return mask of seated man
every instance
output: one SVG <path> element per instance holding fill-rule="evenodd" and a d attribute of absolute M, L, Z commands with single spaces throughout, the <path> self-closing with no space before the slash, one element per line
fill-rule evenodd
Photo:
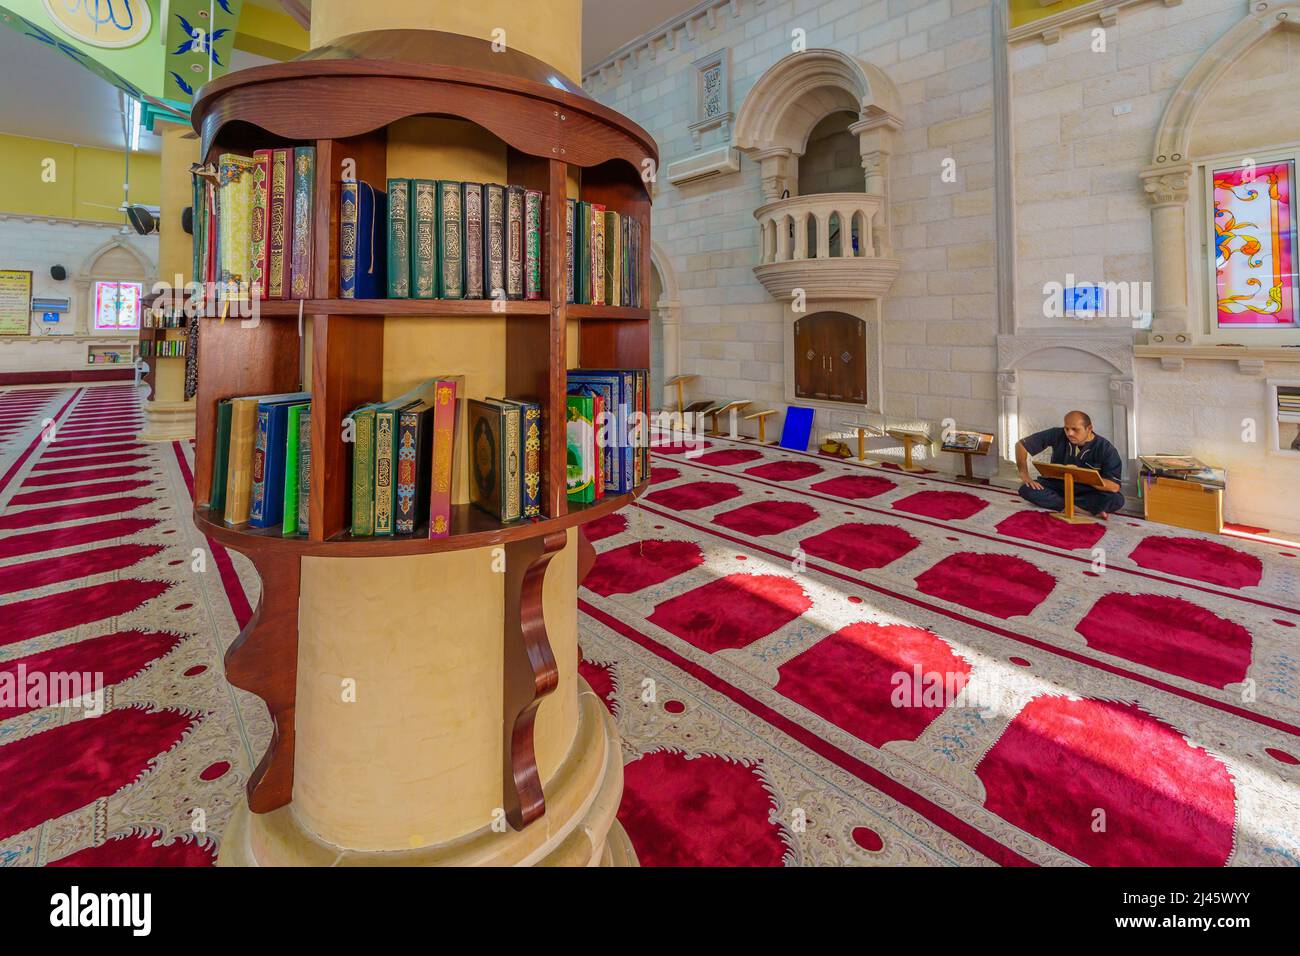
<path fill-rule="evenodd" d="M 1035 505 L 1055 511 L 1063 510 L 1064 503 L 1064 481 L 1057 479 L 1044 478 L 1036 479 L 1029 474 L 1029 458 L 1048 447 L 1052 449 L 1051 462 L 1096 469 L 1104 480 L 1102 489 L 1074 484 L 1075 505 L 1103 519 L 1108 518 L 1108 513 L 1121 510 L 1126 502 L 1119 485 L 1122 472 L 1122 461 L 1117 451 L 1109 441 L 1094 433 L 1090 417 L 1082 411 L 1071 411 L 1065 415 L 1064 428 L 1049 428 L 1022 439 L 1016 446 L 1016 461 L 1022 483 L 1019 489 L 1020 496 Z"/>

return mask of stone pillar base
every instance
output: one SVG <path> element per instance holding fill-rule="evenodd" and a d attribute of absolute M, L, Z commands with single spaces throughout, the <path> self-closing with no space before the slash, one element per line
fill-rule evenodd
<path fill-rule="evenodd" d="M 189 440 L 195 436 L 195 404 L 191 402 L 172 402 L 144 401 L 143 406 L 145 421 L 141 431 L 137 436 L 137 440 L 155 442 Z"/>
<path fill-rule="evenodd" d="M 583 682 L 580 688 L 578 729 L 569 755 L 545 785 L 546 814 L 520 833 L 508 827 L 502 833 L 485 826 L 454 841 L 406 850 L 385 852 L 359 851 L 324 843 L 299 823 L 292 804 L 267 814 L 252 814 L 244 802 L 236 811 L 223 836 L 217 865 L 221 866 L 636 866 L 638 861 L 626 834 L 614 818 L 622 797 L 623 775 L 622 753 L 616 727 L 604 704 Z"/>

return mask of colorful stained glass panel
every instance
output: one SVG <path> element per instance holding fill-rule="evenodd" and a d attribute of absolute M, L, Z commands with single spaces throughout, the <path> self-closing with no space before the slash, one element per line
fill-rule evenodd
<path fill-rule="evenodd" d="M 129 282 L 95 282 L 94 287 L 95 298 L 94 329 L 99 330 L 138 330 L 140 326 L 140 310 L 143 287 L 141 283 Z"/>
<path fill-rule="evenodd" d="M 1300 327 L 1300 304 L 1297 300 L 1296 250 L 1295 163 L 1289 160 L 1258 165 L 1252 163 L 1212 170 L 1213 190 L 1217 324 L 1220 329 Z"/>

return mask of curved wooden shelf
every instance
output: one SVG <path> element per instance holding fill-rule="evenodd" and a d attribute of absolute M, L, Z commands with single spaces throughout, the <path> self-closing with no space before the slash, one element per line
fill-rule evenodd
<path fill-rule="evenodd" d="M 501 302 L 485 300 L 415 299 L 326 299 L 280 300 L 261 300 L 257 309 L 261 317 L 298 317 L 300 305 L 305 316 L 324 314 L 382 318 L 403 317 L 481 317 L 529 315 L 546 316 L 552 312 L 550 300 L 508 300 Z M 219 316 L 203 316 L 208 319 L 219 319 Z"/>
<path fill-rule="evenodd" d="M 485 70 L 460 64 L 476 62 L 510 66 L 484 41 L 432 31 L 401 30 L 354 34 L 296 60 L 237 71 L 200 87 L 192 109 L 192 121 L 202 138 L 200 155 L 207 156 L 228 125 L 245 123 L 287 140 L 345 139 L 366 134 L 399 120 L 418 115 L 452 116 L 475 122 L 521 152 L 589 168 L 616 159 L 627 162 L 639 176 L 647 159 L 658 165 L 658 153 L 653 138 L 637 124 L 586 95 L 543 64 L 516 51 L 519 64 L 530 60 L 540 67 L 511 73 Z M 409 59 L 396 58 L 405 50 Z"/>
<path fill-rule="evenodd" d="M 540 537 L 604 517 L 633 502 L 648 486 L 648 480 L 629 493 L 605 497 L 589 504 L 568 503 L 569 513 L 557 517 L 503 524 L 471 504 L 454 505 L 452 511 L 452 533 L 446 538 L 426 538 L 427 527 L 419 529 L 414 536 L 354 537 L 347 533 L 327 540 L 314 540 L 299 536 L 283 537 L 279 528 L 260 529 L 242 525 L 234 528 L 209 516 L 208 509 L 195 508 L 193 514 L 195 526 L 203 534 L 231 549 L 247 555 L 270 554 L 365 558 L 403 556 L 477 549 Z"/>

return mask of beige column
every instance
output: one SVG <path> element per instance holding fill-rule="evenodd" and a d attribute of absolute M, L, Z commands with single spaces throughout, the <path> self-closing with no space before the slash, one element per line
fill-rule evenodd
<path fill-rule="evenodd" d="M 1151 342 L 1191 343 L 1195 337 L 1189 321 L 1189 294 L 1187 261 L 1186 213 L 1189 195 L 1190 165 L 1184 164 L 1176 167 L 1150 167 L 1141 173 L 1144 190 L 1152 203 L 1153 271 L 1153 314 Z"/>

